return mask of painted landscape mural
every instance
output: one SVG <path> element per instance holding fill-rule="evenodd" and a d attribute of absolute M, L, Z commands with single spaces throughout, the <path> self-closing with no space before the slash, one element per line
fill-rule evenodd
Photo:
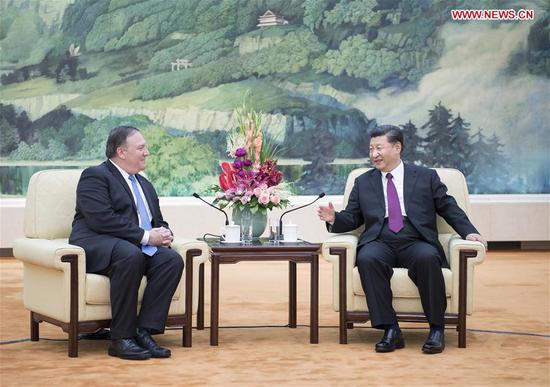
<path fill-rule="evenodd" d="M 432 167 L 454 167 L 466 174 L 471 193 L 550 193 L 550 1 L 326 0 L 5 0 L 0 3 L 0 192 L 3 197 L 24 195 L 29 177 L 37 170 L 48 168 L 81 168 L 101 162 L 104 157 L 104 143 L 110 129 L 119 124 L 134 125 L 143 131 L 151 152 L 146 172 L 162 196 L 182 196 L 204 191 L 217 181 L 220 160 L 227 160 L 226 132 L 235 125 L 234 109 L 244 103 L 263 113 L 266 132 L 280 148 L 279 165 L 297 194 L 342 194 L 347 173 L 354 168 L 368 165 L 368 132 L 378 124 L 395 124 L 405 130 L 404 160 Z M 536 15 L 533 21 L 451 21 L 450 9 L 533 9 Z"/>

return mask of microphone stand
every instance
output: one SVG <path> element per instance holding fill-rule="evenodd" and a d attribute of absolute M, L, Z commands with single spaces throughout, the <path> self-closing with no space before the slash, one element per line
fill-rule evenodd
<path fill-rule="evenodd" d="M 196 193 L 193 193 L 192 196 L 202 201 L 203 202 L 219 211 L 221 211 L 225 216 L 225 225 L 229 225 L 229 222 L 227 213 L 222 209 L 208 202 L 202 198 Z"/>
<path fill-rule="evenodd" d="M 316 199 L 311 202 L 301 206 L 294 208 L 291 209 L 285 212 L 280 216 L 279 223 L 279 235 L 280 237 L 283 236 L 282 229 L 282 219 L 284 215 L 293 211 L 309 206 L 316 202 L 318 200 L 325 196 L 325 193 L 323 192 L 321 193 L 320 193 Z"/>

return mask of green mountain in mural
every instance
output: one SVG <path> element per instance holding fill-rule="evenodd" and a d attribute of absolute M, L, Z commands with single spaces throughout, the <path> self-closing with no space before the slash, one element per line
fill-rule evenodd
<path fill-rule="evenodd" d="M 18 70 L 3 76 L 2 83 L 11 84 L 2 93 L 2 100 L 8 104 L 21 97 L 41 96 L 40 100 L 31 102 L 29 115 L 36 117 L 42 113 L 32 111 L 34 106 L 65 104 L 74 111 L 97 119 L 109 115 L 129 116 L 143 114 L 161 126 L 189 130 L 226 130 L 231 124 L 231 111 L 241 104 L 246 93 L 254 108 L 270 114 L 268 124 L 274 135 L 293 153 L 292 147 L 305 148 L 296 141 L 308 141 L 302 133 L 311 133 L 320 127 L 325 128 L 340 140 L 338 155 L 345 157 L 366 157 L 365 131 L 376 123 L 351 105 L 360 90 L 374 90 L 391 85 L 405 86 L 414 83 L 433 68 L 442 51 L 443 42 L 437 38 L 437 30 L 450 6 L 443 3 L 420 0 L 386 1 L 367 0 L 347 1 L 324 1 L 134 0 L 79 0 L 68 5 L 57 28 L 40 24 L 39 3 L 29 2 L 26 9 L 12 2 L 1 45 L 6 47 L 20 27 L 31 22 L 35 25 L 36 44 L 25 42 L 31 49 L 9 58 L 9 64 Z M 54 103 L 49 95 L 56 95 L 59 100 Z"/>
<path fill-rule="evenodd" d="M 252 79 L 263 80 L 257 85 L 245 85 L 257 94 L 261 109 L 267 112 L 282 111 L 289 109 L 307 110 L 311 103 L 306 104 L 304 99 L 315 99 L 319 86 L 333 89 L 334 96 L 344 100 L 345 93 L 364 88 L 376 89 L 392 83 L 413 83 L 423 74 L 431 70 L 441 52 L 443 43 L 436 38 L 436 31 L 449 7 L 442 2 L 408 1 L 284 1 L 110 0 L 79 0 L 66 8 L 59 30 L 49 34 L 36 10 L 10 8 L 11 12 L 3 24 L 2 48 L 20 47 L 3 63 L 22 68 L 21 75 L 3 78 L 4 84 L 41 75 L 55 76 L 57 82 L 50 90 L 83 94 L 90 97 L 75 101 L 76 106 L 116 105 L 120 102 L 148 101 L 179 96 L 184 93 Z M 211 100 L 207 107 L 226 111 L 239 103 L 230 95 L 213 104 Z M 269 10 L 278 18 L 278 26 L 258 27 L 258 19 Z M 30 24 L 34 27 L 21 46 L 14 43 L 17 31 Z M 314 105 L 337 105 L 337 100 L 314 101 Z M 99 105 L 95 93 L 100 90 L 107 100 Z M 71 44 L 80 50 L 74 56 L 67 51 Z M 195 103 L 201 107 L 201 100 L 194 99 Z M 179 106 L 190 104 L 183 100 Z"/>

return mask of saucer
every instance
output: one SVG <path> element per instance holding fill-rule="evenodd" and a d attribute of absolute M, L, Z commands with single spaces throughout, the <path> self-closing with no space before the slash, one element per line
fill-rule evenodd
<path fill-rule="evenodd" d="M 241 243 L 240 239 L 239 241 L 232 242 L 221 240 L 220 239 L 220 243 L 223 244 L 241 244 Z"/>

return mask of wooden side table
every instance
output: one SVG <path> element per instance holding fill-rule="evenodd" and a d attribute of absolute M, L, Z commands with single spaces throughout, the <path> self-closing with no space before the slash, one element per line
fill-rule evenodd
<path fill-rule="evenodd" d="M 311 264 L 310 315 L 310 343 L 318 344 L 318 323 L 319 251 L 322 245 L 301 241 L 294 243 L 282 243 L 278 245 L 271 245 L 266 239 L 255 240 L 252 245 L 229 244 L 222 244 L 216 240 L 207 241 L 212 251 L 211 258 L 211 315 L 210 344 L 214 346 L 218 345 L 219 311 L 219 265 L 224 264 L 233 264 L 243 261 L 254 261 L 258 262 L 273 261 L 289 261 L 289 328 L 296 328 L 297 323 L 297 278 L 296 263 L 307 263 Z"/>

